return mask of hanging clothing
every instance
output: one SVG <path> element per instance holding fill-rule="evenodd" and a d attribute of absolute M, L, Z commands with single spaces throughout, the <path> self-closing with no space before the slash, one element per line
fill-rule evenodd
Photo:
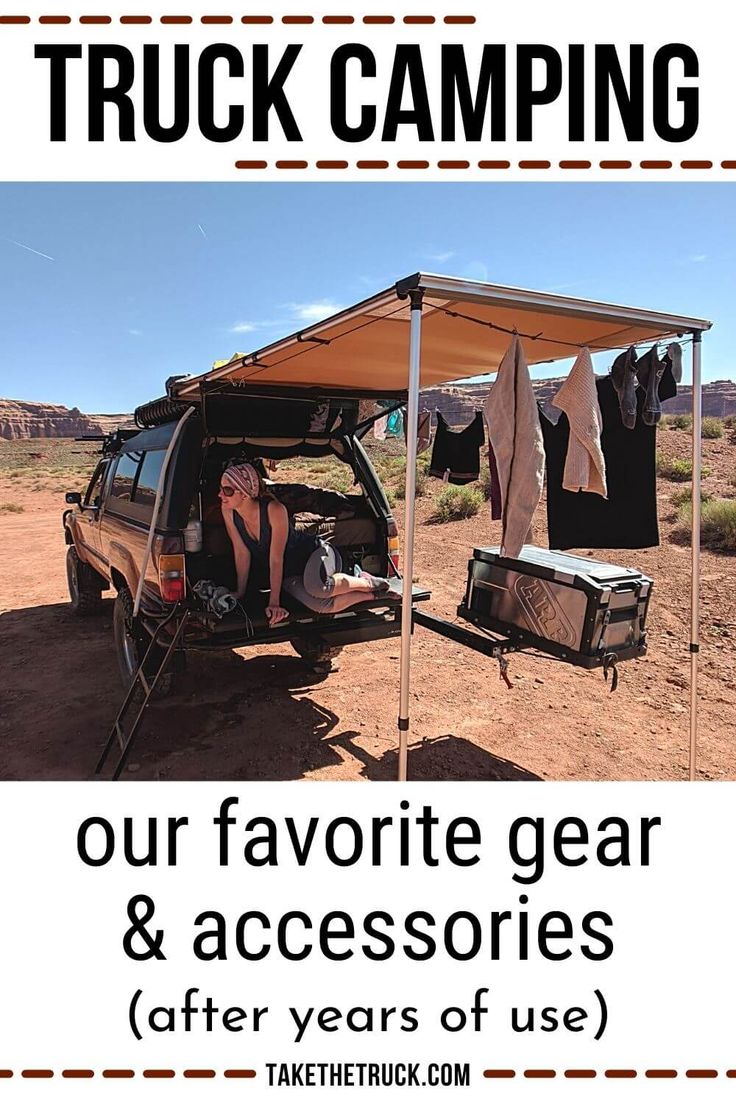
<path fill-rule="evenodd" d="M 666 365 L 666 361 L 660 361 L 658 347 L 656 343 L 637 363 L 636 369 L 639 382 L 645 393 L 645 397 L 641 411 L 644 422 L 648 425 L 654 425 L 658 423 L 662 413 L 661 402 L 658 395 L 659 384 Z"/>
<path fill-rule="evenodd" d="M 485 440 L 482 411 L 477 411 L 473 421 L 459 431 L 455 431 L 450 428 L 440 411 L 437 411 L 437 430 L 428 475 L 456 485 L 463 485 L 478 479 L 480 471 L 480 449 Z"/>
<path fill-rule="evenodd" d="M 384 415 L 373 423 L 373 430 L 374 438 L 383 442 L 386 438 L 386 430 L 388 419 L 388 415 Z"/>
<path fill-rule="evenodd" d="M 541 497 L 545 468 L 544 448 L 537 407 L 523 347 L 518 335 L 514 335 L 500 365 L 484 407 L 490 443 L 497 469 L 498 483 L 502 507 L 502 555 L 514 558 L 519 555 L 528 535 L 534 513 Z"/>
<path fill-rule="evenodd" d="M 602 417 L 598 400 L 595 377 L 589 348 L 582 348 L 569 374 L 552 400 L 552 405 L 567 415 L 569 427 L 569 437 L 562 482 L 563 489 L 572 492 L 585 491 L 607 497 L 605 464 L 601 448 Z"/>
<path fill-rule="evenodd" d="M 637 411 L 637 399 L 636 395 L 637 385 L 636 369 L 637 355 L 635 347 L 631 347 L 617 356 L 610 370 L 610 377 L 614 388 L 617 394 L 620 407 L 621 420 L 626 428 L 633 429 L 636 423 Z"/>
<path fill-rule="evenodd" d="M 426 409 L 421 409 L 418 414 L 417 437 L 417 454 L 421 454 L 428 449 L 432 439 L 431 418 L 431 412 Z"/>
<path fill-rule="evenodd" d="M 627 429 L 622 419 L 617 392 L 610 376 L 596 380 L 597 397 L 602 417 L 601 447 L 606 469 L 608 498 L 585 492 L 573 493 L 563 488 L 563 475 L 569 437 L 569 420 L 563 415 L 555 427 L 542 416 L 540 422 L 544 439 L 547 479 L 547 512 L 550 548 L 562 550 L 572 548 L 593 549 L 642 548 L 656 546 L 659 542 L 656 488 L 656 427 L 647 425 L 640 415 L 646 394 L 640 388 L 636 393 L 637 408 L 634 429 Z M 675 396 L 677 388 L 670 368 L 666 366 L 659 385 L 659 399 L 664 400 Z"/>
<path fill-rule="evenodd" d="M 388 415 L 386 426 L 386 437 L 400 437 L 404 435 L 404 415 L 402 409 L 396 409 Z"/>
<path fill-rule="evenodd" d="M 674 380 L 678 385 L 682 379 L 682 349 L 679 343 L 673 341 L 668 347 L 665 356 L 665 360 L 669 360 L 672 373 Z"/>

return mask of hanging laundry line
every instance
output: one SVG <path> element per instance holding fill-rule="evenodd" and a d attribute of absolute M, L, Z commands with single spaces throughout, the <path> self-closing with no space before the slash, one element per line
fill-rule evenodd
<path fill-rule="evenodd" d="M 523 339 L 535 341 L 542 339 L 566 347 L 579 350 L 587 347 L 592 351 L 596 350 L 610 352 L 614 351 L 619 348 L 623 349 L 632 347 L 637 348 L 676 339 L 682 344 L 686 344 L 692 341 L 692 337 L 680 339 L 680 335 L 677 331 L 673 331 L 669 334 L 660 334 L 635 343 L 627 342 L 619 346 L 612 347 L 607 341 L 605 345 L 597 345 L 594 341 L 578 342 L 573 342 L 548 336 L 542 331 L 535 334 L 525 333 L 515 328 L 510 328 L 460 312 L 439 306 L 433 305 L 433 309 L 452 318 L 458 318 L 500 332 Z M 541 361 L 536 363 L 552 363 L 552 359 L 548 361 Z"/>

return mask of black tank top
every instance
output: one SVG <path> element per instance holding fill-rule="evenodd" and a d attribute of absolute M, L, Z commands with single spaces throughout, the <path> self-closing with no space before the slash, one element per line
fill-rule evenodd
<path fill-rule="evenodd" d="M 457 485 L 463 485 L 478 479 L 480 468 L 480 447 L 485 443 L 485 433 L 482 411 L 477 411 L 473 421 L 461 431 L 453 431 L 447 424 L 441 412 L 437 411 L 437 429 L 429 471 L 430 475 Z"/>
<path fill-rule="evenodd" d="M 269 500 L 260 500 L 260 529 L 258 541 L 254 539 L 249 533 L 241 516 L 234 510 L 233 517 L 236 528 L 251 555 L 252 570 L 259 586 L 268 586 L 270 581 L 270 550 L 272 534 L 268 511 Z M 288 536 L 284 554 L 284 562 L 283 577 L 301 576 L 308 560 L 320 542 L 313 534 L 297 532 L 289 520 Z"/>

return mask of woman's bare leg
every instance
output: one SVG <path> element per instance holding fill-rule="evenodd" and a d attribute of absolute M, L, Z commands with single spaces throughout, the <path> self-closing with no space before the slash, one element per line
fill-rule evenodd
<path fill-rule="evenodd" d="M 350 576 L 343 573 L 336 573 L 332 578 L 333 584 L 328 593 L 333 597 L 347 594 L 350 592 L 373 592 L 373 587 L 369 580 L 358 576 Z"/>

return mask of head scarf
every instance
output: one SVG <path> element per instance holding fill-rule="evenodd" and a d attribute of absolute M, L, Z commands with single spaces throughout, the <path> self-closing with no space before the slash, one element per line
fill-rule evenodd
<path fill-rule="evenodd" d="M 259 497 L 260 487 L 260 480 L 256 470 L 249 462 L 227 467 L 223 473 L 233 487 L 250 497 L 255 499 Z"/>

